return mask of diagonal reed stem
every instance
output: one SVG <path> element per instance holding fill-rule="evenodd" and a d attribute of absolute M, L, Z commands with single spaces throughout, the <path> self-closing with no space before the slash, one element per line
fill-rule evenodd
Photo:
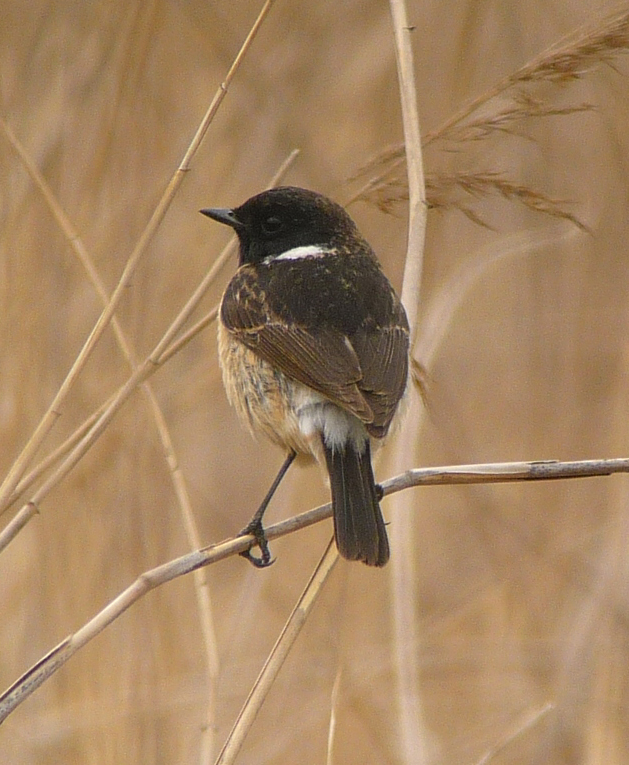
<path fill-rule="evenodd" d="M 189 553 L 142 574 L 126 589 L 75 633 L 68 637 L 37 662 L 0 696 L 0 723 L 78 651 L 151 590 L 188 573 L 238 554 L 249 548 L 254 540 L 251 535 L 234 537 L 223 542 Z M 430 486 L 537 481 L 609 476 L 619 473 L 629 473 L 629 458 L 619 458 L 564 462 L 548 460 L 543 461 L 463 465 L 409 470 L 382 483 L 384 496 L 416 486 Z M 268 540 L 276 539 L 329 518 L 332 513 L 331 505 L 327 504 L 267 527 L 265 531 Z"/>
<path fill-rule="evenodd" d="M 255 22 L 214 97 L 179 165 L 130 256 L 107 305 L 102 312 L 39 424 L 16 459 L 0 487 L 0 508 L 4 507 L 35 454 L 61 414 L 63 403 L 97 343 L 114 315 L 115 310 L 148 246 L 156 232 L 185 176 L 196 153 L 243 59 L 275 0 L 266 0 Z"/>

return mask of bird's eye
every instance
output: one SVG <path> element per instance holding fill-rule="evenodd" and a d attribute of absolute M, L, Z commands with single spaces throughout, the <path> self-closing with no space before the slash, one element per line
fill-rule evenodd
<path fill-rule="evenodd" d="M 278 217 L 274 216 L 270 216 L 262 222 L 262 228 L 265 234 L 275 234 L 282 230 L 284 224 L 282 220 Z"/>

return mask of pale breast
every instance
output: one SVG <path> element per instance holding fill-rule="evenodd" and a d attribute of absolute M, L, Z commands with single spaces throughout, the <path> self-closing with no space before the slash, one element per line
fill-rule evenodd
<path fill-rule="evenodd" d="M 254 434 L 261 433 L 270 440 L 286 449 L 291 449 L 301 454 L 310 454 L 316 457 L 319 449 L 318 439 L 303 433 L 293 404 L 296 394 L 295 387 L 305 387 L 293 382 L 231 336 L 228 330 L 219 322 L 218 327 L 218 342 L 219 358 L 224 384 L 228 398 L 238 415 Z"/>

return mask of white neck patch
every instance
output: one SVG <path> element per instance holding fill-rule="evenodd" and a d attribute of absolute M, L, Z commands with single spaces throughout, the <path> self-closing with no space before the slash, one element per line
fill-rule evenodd
<path fill-rule="evenodd" d="M 266 262 L 270 262 L 274 260 L 296 260 L 308 258 L 316 258 L 325 256 L 334 252 L 334 250 L 318 245 L 308 245 L 304 246 L 299 246 L 286 251 L 278 256 L 274 256 L 265 259 Z"/>

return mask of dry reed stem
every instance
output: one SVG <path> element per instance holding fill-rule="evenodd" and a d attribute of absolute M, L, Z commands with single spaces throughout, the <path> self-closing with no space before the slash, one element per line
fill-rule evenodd
<path fill-rule="evenodd" d="M 416 517 L 416 503 L 410 493 L 396 498 L 391 505 L 400 521 L 391 529 L 391 545 L 397 551 L 391 562 L 392 595 L 393 603 L 392 613 L 394 634 L 394 665 L 397 693 L 397 711 L 401 742 L 400 747 L 403 763 L 420 765 L 429 762 L 429 733 L 424 721 L 423 701 L 419 662 L 421 641 L 418 628 L 420 623 L 416 610 L 419 602 L 418 585 L 419 580 L 416 569 L 417 552 L 413 542 L 415 536 L 412 532 Z M 388 467 L 394 474 L 403 469 L 408 459 L 408 445 L 417 443 L 424 416 L 423 404 L 413 385 L 408 393 L 409 401 L 403 429 L 396 435 Z"/>
<path fill-rule="evenodd" d="M 79 427 L 84 434 L 77 442 L 73 434 L 62 446 L 65 457 L 53 474 L 48 477 L 0 534 L 0 553 L 27 524 L 38 511 L 38 506 L 43 500 L 74 467 L 99 437 L 119 410 L 139 385 L 143 383 L 167 360 L 185 345 L 200 329 L 206 325 L 210 317 L 215 318 L 216 309 L 198 323 L 178 341 L 173 340 L 195 309 L 235 247 L 235 235 L 221 253 L 151 353 L 141 364 L 137 366 L 127 380 L 99 411 L 98 417 L 90 416 L 93 425 L 85 432 L 84 424 Z M 299 152 L 293 150 L 288 158 L 284 161 L 272 180 L 273 185 L 286 172 Z M 67 449 L 69 441 L 73 444 L 71 448 Z"/>
<path fill-rule="evenodd" d="M 420 687 L 418 659 L 420 654 L 415 607 L 417 601 L 417 579 L 414 575 L 415 552 L 409 544 L 400 545 L 401 527 L 408 530 L 413 525 L 413 507 L 402 497 L 395 502 L 395 510 L 401 514 L 399 529 L 393 533 L 392 542 L 399 549 L 390 566 L 393 593 L 394 671 L 396 683 L 398 707 L 397 711 L 401 754 L 405 763 L 416 765 L 426 762 L 428 733 L 425 725 Z M 417 321 L 423 262 L 427 214 L 426 197 L 411 35 L 413 30 L 409 25 L 405 0 L 390 0 L 403 122 L 409 203 L 408 216 L 408 236 L 401 298 L 407 312 L 410 328 L 410 346 L 412 349 L 417 333 Z M 404 432 L 397 435 L 391 453 L 390 462 L 393 472 L 398 472 L 404 464 L 408 451 L 406 444 L 416 443 L 421 417 L 411 420 L 407 417 Z M 405 533 L 407 541 L 413 535 Z"/>
<path fill-rule="evenodd" d="M 330 699 L 330 717 L 328 729 L 326 761 L 326 765 L 333 765 L 334 758 L 333 754 L 336 730 L 337 712 L 339 703 L 341 683 L 343 674 L 340 666 L 337 670 Z"/>
<path fill-rule="evenodd" d="M 160 358 L 160 366 L 168 362 L 169 359 L 175 355 L 181 350 L 202 331 L 217 319 L 219 307 L 217 304 L 207 313 L 176 340 L 166 349 Z M 237 239 L 231 239 L 228 256 L 236 249 Z M 221 265 L 226 261 L 227 257 L 221 261 Z"/>
<path fill-rule="evenodd" d="M 91 257 L 77 231 L 26 151 L 5 122 L 1 121 L 2 127 L 35 184 L 42 194 L 60 228 L 85 271 L 104 307 L 109 303 L 109 296 Z M 214 711 L 216 682 L 218 677 L 218 651 L 208 582 L 205 569 L 194 571 L 194 587 L 199 615 L 208 673 L 208 691 L 209 697 L 205 723 L 203 729 L 201 751 L 208 754 L 200 760 L 206 763 L 210 761 L 209 753 L 213 750 L 213 743 L 209 740 L 215 729 Z M 201 539 L 195 519 L 185 478 L 180 468 L 175 449 L 165 417 L 150 383 L 146 380 L 141 387 L 156 426 L 178 504 L 190 550 L 201 548 Z M 132 372 L 137 368 L 137 357 L 116 316 L 111 321 L 117 343 Z M 82 425 L 78 432 L 85 432 Z"/>
<path fill-rule="evenodd" d="M 65 456 L 82 438 L 89 430 L 112 399 L 111 398 L 95 411 L 63 442 L 55 449 L 44 458 L 20 480 L 13 493 L 7 502 L 0 515 L 13 505 L 38 479 Z M 0 542 L 0 551 L 3 546 Z M 2 539 L 2 533 L 0 533 L 0 539 Z"/>
<path fill-rule="evenodd" d="M 88 417 L 67 439 L 48 455 L 20 481 L 4 508 L 0 511 L 0 515 L 9 507 L 53 465 L 66 455 L 92 426 L 103 412 L 114 401 L 112 396 Z M 211 310 L 170 345 L 161 355 L 158 361 L 150 371 L 149 377 L 188 344 L 191 340 L 216 319 L 218 310 L 217 305 Z M 237 240 L 234 236 L 223 250 L 216 260 L 212 269 L 205 278 L 203 283 L 205 292 L 235 249 Z M 293 150 L 279 168 L 270 182 L 270 186 L 276 185 L 285 175 L 299 154 L 299 150 Z M 194 300 L 198 293 L 196 291 L 190 300 Z M 0 541 L 0 551 L 4 545 Z"/>
<path fill-rule="evenodd" d="M 199 568 L 213 564 L 247 550 L 255 540 L 250 535 L 238 536 L 179 557 L 146 572 L 75 633 L 64 640 L 41 659 L 0 696 L 0 724 L 25 699 L 62 666 L 81 648 L 151 590 Z M 381 484 L 385 496 L 413 487 L 553 480 L 608 476 L 620 473 L 629 473 L 629 458 L 564 462 L 548 460 L 525 462 L 492 463 L 413 469 L 386 481 Z M 290 534 L 331 517 L 332 509 L 329 503 L 267 527 L 265 531 L 269 540 Z"/>
<path fill-rule="evenodd" d="M 156 358 L 154 363 L 145 362 L 139 370 L 119 326 L 117 336 L 133 370 L 132 378 L 118 392 L 100 414 L 93 415 L 54 452 L 53 459 L 47 458 L 41 467 L 47 468 L 54 463 L 54 459 L 64 455 L 71 449 L 71 455 L 55 473 L 22 509 L 0 535 L 0 551 L 5 547 L 36 513 L 38 505 L 47 494 L 69 471 L 102 432 L 115 413 L 137 386 L 185 345 L 216 317 L 216 308 L 204 317 L 168 348 L 168 344 L 203 296 L 234 249 L 235 236 L 215 262 L 212 268 L 169 330 L 154 354 Z M 201 762 L 210 762 L 213 745 L 210 739 L 215 729 L 214 720 L 214 688 L 218 672 L 218 661 L 211 609 L 205 571 L 194 571 L 196 582 L 196 591 L 208 664 L 210 697 L 201 747 Z M 201 543 L 185 484 L 163 415 L 150 389 L 148 399 L 158 429 L 180 507 L 190 545 L 194 549 L 198 549 Z M 293 151 L 283 163 L 271 181 L 271 185 L 278 183 L 297 157 L 298 151 Z M 42 473 L 42 469 L 35 471 L 30 481 L 21 482 L 26 487 Z M 81 260 L 89 262 L 89 255 L 82 249 Z M 80 241 L 75 234 L 70 234 L 72 244 Z M 67 234 L 70 227 L 69 222 L 62 227 Z M 98 275 L 92 271 L 90 277 L 94 276 L 98 285 Z M 103 289 L 101 284 L 97 289 L 102 296 Z M 159 355 L 165 346 L 164 354 Z M 59 209 L 56 216 L 59 220 Z"/>
<path fill-rule="evenodd" d="M 391 0 L 390 4 L 393 24 L 398 75 L 406 150 L 406 160 L 409 196 L 407 249 L 402 287 L 401 298 L 406 310 L 411 331 L 411 345 L 417 332 L 417 318 L 422 272 L 427 212 L 426 208 L 424 175 L 421 142 L 417 104 L 411 36 L 413 30 L 409 25 L 404 0 Z"/>
<path fill-rule="evenodd" d="M 175 172 L 126 264 L 108 303 L 93 328 L 48 409 L 12 466 L 0 487 L 0 509 L 5 505 L 34 455 L 54 425 L 60 414 L 60 408 L 95 346 L 114 315 L 115 309 L 140 261 L 166 213 L 189 168 L 190 164 L 227 92 L 229 86 L 260 27 L 273 4 L 274 0 L 266 0 L 258 16 L 219 88 L 216 93 L 179 166 Z"/>
<path fill-rule="evenodd" d="M 192 296 L 170 326 L 151 354 L 135 369 L 127 380 L 109 400 L 89 429 L 71 449 L 63 461 L 56 469 L 39 487 L 28 502 L 20 509 L 16 515 L 0 534 L 0 552 L 7 546 L 38 511 L 38 505 L 74 467 L 99 437 L 121 407 L 136 389 L 140 385 L 162 364 L 162 354 L 168 349 L 171 342 L 203 296 L 229 255 L 236 238 L 233 238 L 217 259 L 208 273 L 195 290 Z"/>
<path fill-rule="evenodd" d="M 158 359 L 151 362 L 150 356 L 143 364 L 141 370 L 137 367 L 132 379 L 134 383 L 129 387 L 130 379 L 123 387 L 128 387 L 127 395 L 121 398 L 122 387 L 117 391 L 85 420 L 73 433 L 21 480 L 4 507 L 2 513 L 9 507 L 52 466 L 68 454 L 79 443 L 83 443 L 86 451 L 96 438 L 91 438 L 88 444 L 86 434 L 91 434 L 95 423 L 100 423 L 107 412 L 110 419 L 132 392 L 189 342 L 203 329 L 217 317 L 217 306 L 161 353 Z M 213 266 L 186 305 L 193 301 L 195 307 L 235 248 L 236 240 L 234 236 L 215 261 Z M 28 502 L 0 534 L 0 552 L 14 537 L 16 532 L 25 525 L 36 511 L 34 507 L 30 507 Z M 187 314 L 181 320 L 181 313 L 176 320 L 175 334 L 181 323 L 187 319 Z M 23 513 L 27 513 L 27 517 L 23 517 Z"/>
<path fill-rule="evenodd" d="M 333 538 L 331 539 L 321 559 L 282 630 L 243 706 L 219 756 L 216 761 L 216 765 L 233 765 L 245 739 L 286 658 L 309 615 L 339 557 Z"/>
<path fill-rule="evenodd" d="M 477 761 L 474 765 L 486 765 L 495 757 L 507 748 L 511 744 L 525 733 L 536 725 L 556 707 L 553 703 L 548 702 L 540 707 L 526 713 L 521 720 L 516 723 L 512 728 Z"/>
<path fill-rule="evenodd" d="M 218 656 L 207 577 L 204 568 L 194 571 L 195 585 L 208 671 L 208 690 L 209 696 L 205 723 L 202 729 L 201 762 L 210 763 L 215 749 L 213 739 L 215 728 L 215 687 L 218 676 Z M 201 542 L 183 474 L 180 468 L 165 418 L 150 386 L 145 381 L 142 385 L 154 418 L 177 498 L 189 544 L 192 550 L 200 548 Z M 17 151 L 27 163 L 29 171 L 50 205 L 54 215 L 85 268 L 101 299 L 106 305 L 107 297 L 105 289 L 87 251 L 45 182 L 13 135 Z M 174 344 L 159 362 L 164 363 L 216 317 L 216 308 L 211 313 L 199 321 Z M 137 363 L 132 350 L 117 320 L 113 317 L 114 330 L 119 344 L 133 372 L 137 369 Z M 233 249 L 233 244 L 227 247 L 217 261 L 206 279 L 204 293 Z M 269 185 L 277 185 L 294 161 L 299 152 L 294 150 L 280 167 Z M 27 504 L 27 516 L 31 518 L 37 502 Z M 18 532 L 23 526 L 19 518 L 14 527 Z M 77 431 L 81 436 L 88 430 L 82 425 Z"/>
<path fill-rule="evenodd" d="M 403 532 L 401 521 L 392 529 L 392 540 L 397 550 L 392 566 L 399 571 L 394 592 L 396 634 L 398 638 L 397 657 L 400 715 L 403 719 L 402 732 L 407 762 L 426 762 L 431 756 L 426 744 L 427 736 L 422 734 L 421 705 L 419 688 L 417 619 L 408 610 L 408 603 L 416 603 L 417 576 L 414 570 L 415 552 L 412 548 L 412 535 Z M 476 223 L 484 223 L 468 206 L 451 200 L 453 192 L 458 189 L 469 195 L 499 194 L 510 200 L 516 200 L 533 210 L 569 220 L 581 229 L 585 228 L 578 219 L 548 197 L 494 174 L 459 174 L 428 179 L 426 195 L 432 207 L 457 207 Z M 514 95 L 514 104 L 499 108 L 488 116 L 481 116 L 472 124 L 460 126 L 456 136 L 454 126 L 448 136 L 444 130 L 444 137 L 461 141 L 481 139 L 493 132 L 511 130 L 515 123 L 526 116 L 547 117 L 584 110 L 584 105 L 561 110 L 543 105 L 524 95 Z M 481 262 L 467 267 L 465 274 L 458 274 L 451 280 L 456 288 L 453 293 L 451 284 L 444 290 L 442 302 L 434 304 L 440 308 L 441 321 L 432 321 L 433 335 L 429 355 L 420 357 L 425 365 L 429 364 L 445 334 L 458 305 L 474 280 L 487 269 L 488 260 L 484 257 Z M 379 176 L 369 181 L 355 197 L 376 196 L 382 209 L 389 200 L 404 199 L 410 195 L 401 179 L 397 184 L 394 175 L 402 165 L 401 152 L 390 151 Z M 414 434 L 407 437 L 415 443 L 423 412 L 420 408 L 413 418 Z M 517 737 L 517 733 L 508 736 L 487 753 L 489 758 Z M 521 248 L 528 253 L 531 247 L 531 236 L 522 236 Z M 412 507 L 406 494 L 404 504 L 412 524 Z M 412 407 L 418 407 L 417 396 L 412 396 Z M 402 602 L 396 609 L 396 592 Z M 501 252 L 514 254 L 509 246 Z M 518 733 L 526 726 L 519 726 Z"/>

